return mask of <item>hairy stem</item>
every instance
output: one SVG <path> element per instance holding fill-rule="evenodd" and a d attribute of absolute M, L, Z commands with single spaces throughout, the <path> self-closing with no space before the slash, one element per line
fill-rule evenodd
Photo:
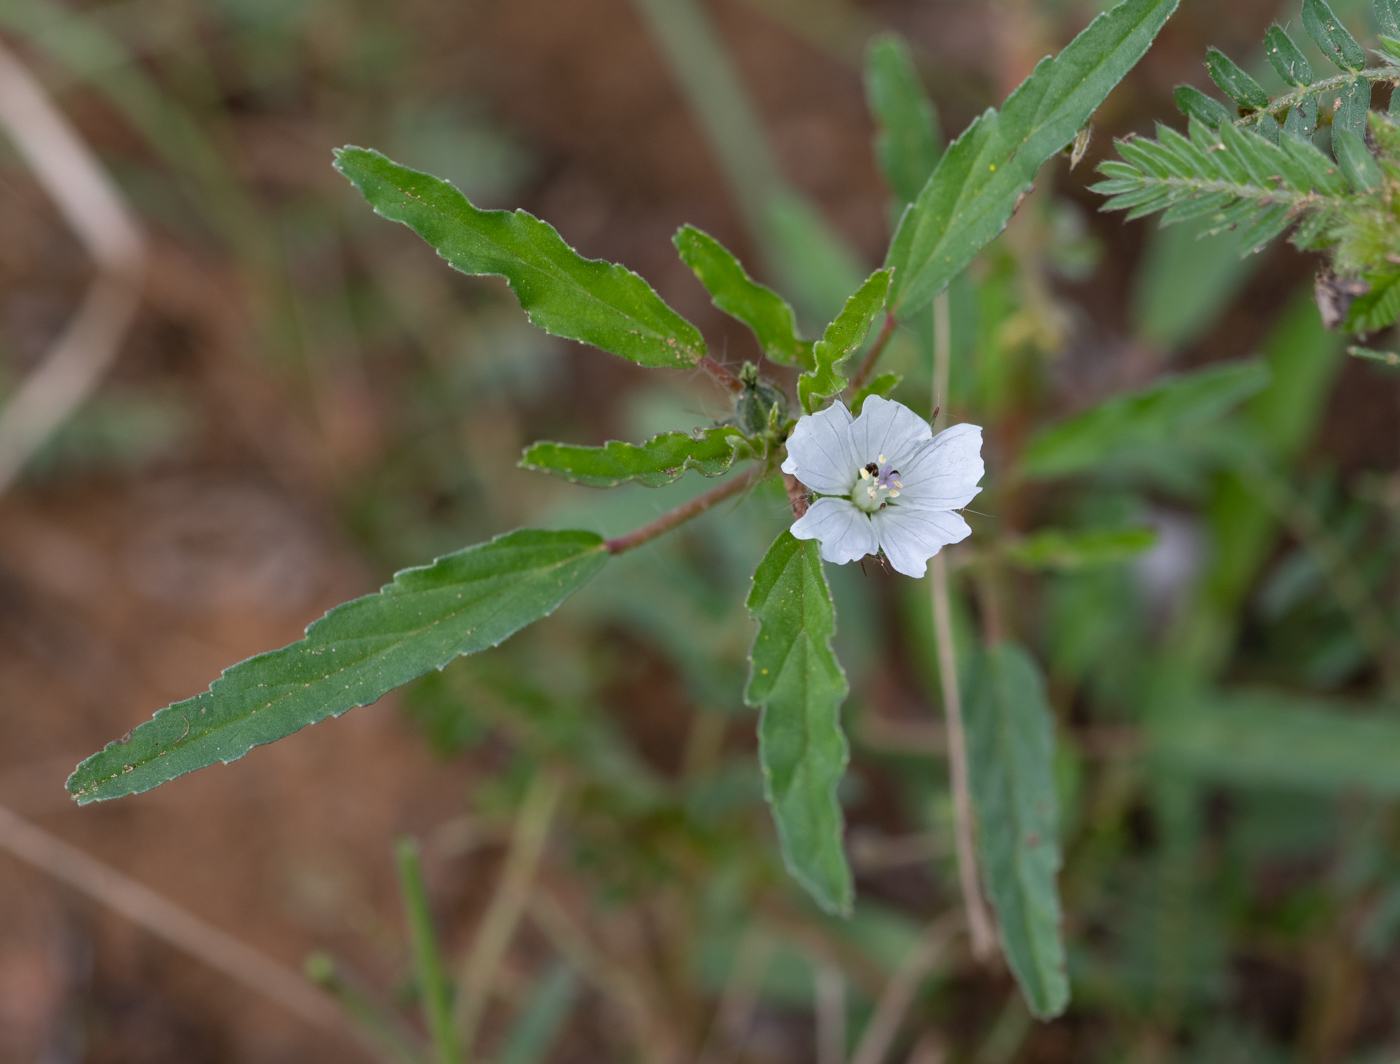
<path fill-rule="evenodd" d="M 1391 65 L 1350 72 L 1324 79 L 1282 95 L 1270 101 L 1267 107 L 1236 120 L 1235 126 L 1255 125 L 1266 115 L 1275 116 L 1320 93 L 1343 87 L 1355 81 L 1365 80 L 1373 83 L 1381 81 L 1400 79 L 1400 67 Z"/>
<path fill-rule="evenodd" d="M 769 466 L 765 463 L 756 465 L 741 475 L 725 481 L 715 488 L 680 506 L 662 515 L 655 520 L 627 534 L 607 540 L 605 545 L 609 554 L 615 555 L 627 552 L 648 542 L 701 515 L 720 502 L 742 492 L 762 479 L 769 470 Z"/>
<path fill-rule="evenodd" d="M 894 331 L 898 323 L 893 314 L 887 312 L 882 328 L 876 339 L 849 385 L 850 389 L 853 393 L 857 391 L 865 384 Z"/>

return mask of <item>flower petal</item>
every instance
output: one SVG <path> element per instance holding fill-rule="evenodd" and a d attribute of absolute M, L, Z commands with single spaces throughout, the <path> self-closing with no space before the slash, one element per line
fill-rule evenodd
<path fill-rule="evenodd" d="M 986 470 L 981 456 L 982 430 L 979 425 L 959 424 L 940 433 L 921 448 L 915 456 L 900 468 L 902 485 L 900 505 L 929 510 L 951 510 L 963 507 L 982 490 L 977 485 Z"/>
<path fill-rule="evenodd" d="M 846 499 L 820 498 L 812 503 L 805 515 L 791 526 L 791 534 L 798 539 L 816 539 L 820 541 L 822 558 L 835 564 L 845 564 L 876 552 L 879 545 L 871 519 Z"/>
<path fill-rule="evenodd" d="M 865 401 L 860 416 L 856 418 L 851 427 L 851 435 L 858 462 L 862 466 L 884 454 L 892 467 L 904 471 L 904 464 L 912 460 L 920 445 L 932 438 L 932 430 L 927 422 L 905 405 L 872 394 Z"/>
<path fill-rule="evenodd" d="M 851 440 L 852 415 L 840 401 L 815 414 L 801 417 L 787 441 L 788 456 L 781 467 L 783 472 L 793 475 L 807 487 L 821 494 L 844 495 L 849 493 L 863 463 L 857 459 Z"/>
<path fill-rule="evenodd" d="M 910 577 L 919 578 L 925 574 L 928 559 L 946 545 L 959 542 L 971 534 L 971 529 L 959 514 L 949 511 L 918 510 L 903 506 L 889 506 L 872 515 L 871 521 L 887 560 L 895 570 Z"/>

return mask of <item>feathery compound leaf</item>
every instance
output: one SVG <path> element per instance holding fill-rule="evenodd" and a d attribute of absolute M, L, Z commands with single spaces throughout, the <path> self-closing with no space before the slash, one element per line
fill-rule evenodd
<path fill-rule="evenodd" d="M 1065 475 L 1112 461 L 1132 451 L 1158 447 L 1196 427 L 1221 417 L 1230 409 L 1268 385 L 1268 369 L 1258 359 L 1212 367 L 1164 379 L 1138 393 L 1114 397 L 1080 415 L 1040 433 L 1031 443 L 1023 456 L 1025 475 L 1034 479 Z"/>
<path fill-rule="evenodd" d="M 873 40 L 867 55 L 865 78 L 868 105 L 876 124 L 875 153 L 881 172 L 901 208 L 917 197 L 937 164 L 941 151 L 942 138 L 936 109 L 924 90 L 905 42 L 898 35 L 886 34 Z"/>
<path fill-rule="evenodd" d="M 1268 106 L 1269 98 L 1257 81 L 1220 50 L 1212 47 L 1208 49 L 1206 64 L 1210 77 L 1219 88 L 1242 107 L 1253 110 L 1259 110 Z"/>
<path fill-rule="evenodd" d="M 1313 83 L 1313 73 L 1306 57 L 1283 28 L 1275 24 L 1267 30 L 1265 40 L 1265 48 L 1267 57 L 1285 83 L 1298 88 L 1309 86 Z"/>
<path fill-rule="evenodd" d="M 202 694 L 158 711 L 151 720 L 78 765 L 67 786 L 80 804 L 143 792 L 193 770 L 243 757 L 255 746 L 270 743 L 318 721 L 373 702 L 392 689 L 464 655 L 495 646 L 525 626 L 546 616 L 601 569 L 608 556 L 601 538 L 590 532 L 521 530 L 444 557 L 427 566 L 404 570 L 379 592 L 338 606 L 308 627 L 304 640 L 232 666 Z"/>
<path fill-rule="evenodd" d="M 1343 25 L 1324 0 L 1303 0 L 1302 15 L 1305 30 L 1322 52 L 1342 70 L 1361 71 L 1365 65 L 1364 51 L 1356 40 Z"/>
<path fill-rule="evenodd" d="M 694 365 L 707 351 L 702 337 L 695 327 L 673 311 L 641 277 L 619 265 L 586 259 L 569 247 L 553 227 L 523 211 L 486 211 L 475 208 L 459 190 L 441 179 L 403 167 L 376 151 L 347 146 L 335 152 L 335 166 L 383 217 L 409 225 L 455 268 L 467 274 L 504 276 L 533 324 L 556 336 L 582 341 L 650 368 L 684 368 Z"/>
<path fill-rule="evenodd" d="M 1026 192 L 1044 162 L 1071 142 L 1106 96 L 1141 57 L 1179 0 L 1125 0 L 1092 21 L 1058 56 L 1042 59 L 1028 79 L 1009 96 L 1001 112 L 989 108 L 947 149 L 917 199 L 902 218 L 885 263 L 896 270 L 890 301 L 893 312 L 902 319 L 918 310 L 1005 228 L 1021 195 Z"/>
<path fill-rule="evenodd" d="M 858 349 L 864 341 L 874 318 L 884 306 L 891 279 L 891 270 L 887 268 L 874 272 L 849 299 L 840 314 L 826 329 L 822 338 L 813 346 L 814 370 L 800 375 L 797 386 L 799 401 L 808 414 L 814 412 L 824 399 L 837 394 L 846 387 L 847 381 L 841 370 L 841 364 Z"/>
<path fill-rule="evenodd" d="M 632 480 L 649 487 L 665 486 L 680 478 L 688 469 L 694 469 L 709 478 L 726 472 L 748 450 L 740 429 L 730 426 L 703 429 L 694 436 L 683 431 L 657 435 L 640 446 L 613 440 L 600 447 L 578 446 L 542 441 L 526 449 L 519 464 L 524 468 L 551 473 L 577 483 L 595 487 L 611 488 Z"/>
<path fill-rule="evenodd" d="M 697 228 L 687 225 L 679 229 L 673 239 L 683 262 L 691 268 L 710 294 L 716 307 L 747 325 L 755 336 L 766 357 L 775 362 L 812 368 L 811 342 L 799 338 L 793 308 L 775 292 L 751 279 L 735 256 L 712 237 Z"/>
<path fill-rule="evenodd" d="M 978 853 L 996 911 L 1005 954 L 1032 1012 L 1042 1020 L 1060 1014 L 1070 1001 L 1056 880 L 1060 864 L 1052 718 L 1038 665 L 1024 649 L 1013 643 L 998 643 L 986 649 L 968 679 L 967 714 L 969 776 L 978 826 Z"/>
<path fill-rule="evenodd" d="M 759 727 L 760 756 L 766 792 L 776 822 L 785 863 L 791 873 L 827 912 L 848 914 L 852 903 L 852 880 L 842 844 L 843 817 L 835 792 L 847 764 L 848 748 L 840 723 L 840 708 L 848 690 L 845 674 L 829 646 L 835 630 L 835 614 L 816 541 L 800 541 L 784 530 L 757 567 L 747 607 L 760 626 L 750 655 L 751 667 L 744 701 L 762 710 Z"/>

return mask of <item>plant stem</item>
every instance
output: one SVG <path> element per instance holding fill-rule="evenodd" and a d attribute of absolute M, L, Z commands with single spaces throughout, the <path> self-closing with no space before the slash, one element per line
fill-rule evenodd
<path fill-rule="evenodd" d="M 472 1049 L 497 972 L 528 904 L 555 810 L 563 791 L 562 781 L 549 769 L 540 769 L 532 782 L 516 815 L 509 851 L 494 893 L 459 972 L 459 991 L 453 1018 L 454 1027 L 466 1048 Z"/>
<path fill-rule="evenodd" d="M 893 314 L 887 312 L 883 326 L 875 341 L 849 385 L 851 391 L 856 392 L 865 384 L 895 329 L 898 323 Z"/>
<path fill-rule="evenodd" d="M 723 482 L 715 488 L 662 515 L 655 520 L 625 535 L 607 540 L 605 546 L 609 554 L 614 555 L 624 553 L 643 545 L 707 511 L 716 504 L 738 494 L 763 478 L 769 470 L 769 466 L 764 463 L 754 466 L 743 474 Z"/>
<path fill-rule="evenodd" d="M 408 923 L 413 960 L 426 1021 L 430 1033 L 436 1064 L 458 1064 L 462 1059 L 451 1020 L 450 991 L 441 956 L 424 885 L 417 842 L 411 838 L 403 837 L 397 843 L 398 869 Z"/>
<path fill-rule="evenodd" d="M 955 835 L 959 877 L 973 953 L 978 960 L 987 960 L 994 954 L 995 944 L 992 922 L 981 893 L 974 845 L 972 805 L 968 777 L 968 762 L 951 619 L 946 560 L 946 555 L 941 551 L 931 559 L 931 598 L 947 733 L 947 746 L 955 819 Z M 934 317 L 933 428 L 936 433 L 947 418 L 945 407 L 950 372 L 951 334 L 948 296 L 946 290 L 935 298 L 932 311 Z"/>

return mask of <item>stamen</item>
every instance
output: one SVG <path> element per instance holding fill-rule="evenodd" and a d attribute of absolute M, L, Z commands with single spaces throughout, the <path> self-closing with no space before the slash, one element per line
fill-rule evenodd
<path fill-rule="evenodd" d="M 879 463 L 883 464 L 886 460 L 885 456 L 881 453 L 878 457 Z"/>
<path fill-rule="evenodd" d="M 869 479 L 871 475 L 870 471 L 867 469 L 860 469 L 860 478 L 863 480 Z"/>
<path fill-rule="evenodd" d="M 888 498 L 895 498 L 899 496 L 900 492 L 896 490 L 893 490 L 888 492 Z"/>

